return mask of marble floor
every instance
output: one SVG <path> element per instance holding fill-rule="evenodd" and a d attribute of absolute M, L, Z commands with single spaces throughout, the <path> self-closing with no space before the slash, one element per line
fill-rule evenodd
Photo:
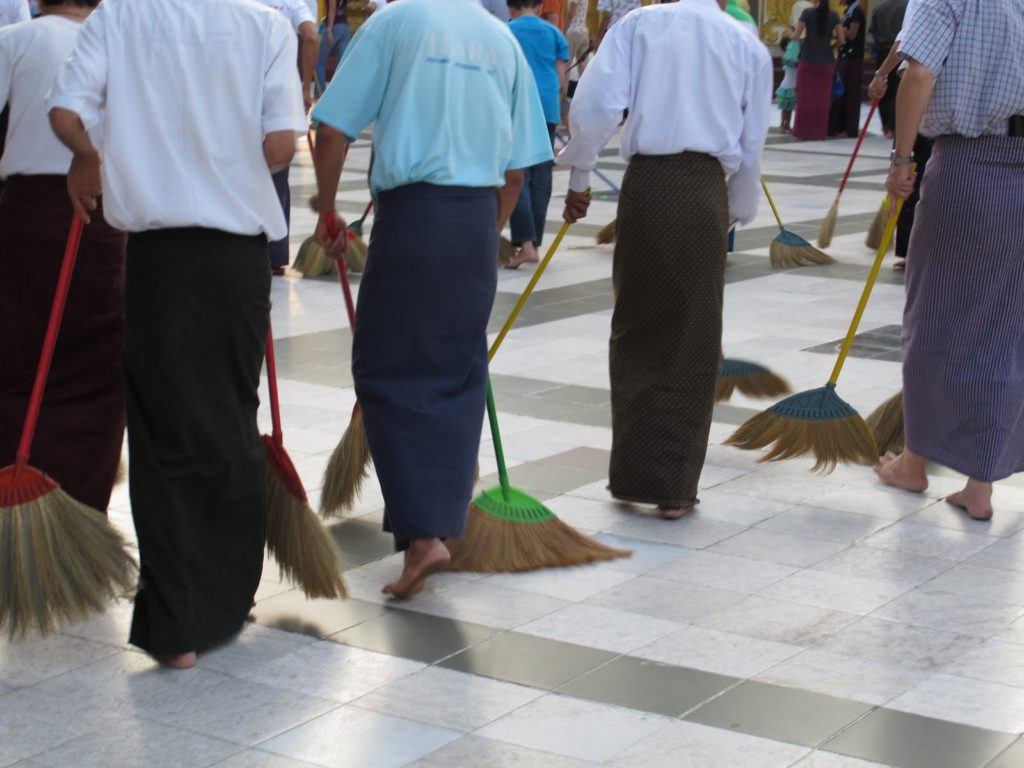
<path fill-rule="evenodd" d="M 513 483 L 542 499 L 566 522 L 634 555 L 599 565 L 514 575 L 443 574 L 409 604 L 387 604 L 378 590 L 401 566 L 381 528 L 382 497 L 371 479 L 355 508 L 330 528 L 344 552 L 349 601 L 306 601 L 268 561 L 252 620 L 235 643 L 202 656 L 195 671 L 166 672 L 125 644 L 132 605 L 124 602 L 53 637 L 0 643 L 0 766 L 321 768 L 784 768 L 1021 768 L 1024 753 L 1024 485 L 1012 480 L 996 487 L 997 516 L 989 523 L 972 522 L 942 501 L 960 479 L 936 468 L 928 492 L 919 496 L 881 488 L 867 467 L 842 467 L 830 475 L 811 474 L 808 461 L 767 464 L 720 443 L 741 422 L 768 404 L 738 396 L 717 408 L 697 512 L 674 523 L 614 505 L 605 490 L 611 434 L 607 369 L 611 250 L 594 245 L 593 234 L 615 215 L 614 190 L 595 179 L 596 198 L 589 219 L 573 228 L 491 368 Z M 737 237 L 726 276 L 725 353 L 768 364 L 801 390 L 825 383 L 871 262 L 863 236 L 880 201 L 889 148 L 875 126 L 845 192 L 830 266 L 772 271 L 767 247 L 777 231 L 768 205 Z M 348 420 L 354 398 L 349 367 L 350 337 L 336 278 L 274 280 L 273 295 L 286 443 L 316 504 L 324 466 Z M 796 144 L 772 135 L 763 172 L 789 228 L 812 239 L 838 185 L 853 140 Z M 839 387 L 844 397 L 865 414 L 898 390 L 902 276 L 885 267 Z M 363 138 L 350 155 L 338 204 L 347 216 L 358 216 L 367 200 L 368 142 Z M 300 205 L 315 186 L 309 156 L 301 152 L 292 172 L 294 250 L 312 230 L 313 216 Z M 532 272 L 501 272 L 491 331 L 496 330 Z M 110 517 L 133 538 L 127 488 L 116 488 Z M 602 157 L 601 172 L 617 185 L 625 167 L 612 148 Z M 482 486 L 494 483 L 493 445 L 481 444 Z M 547 229 L 560 225 L 555 201 Z M 568 175 L 558 171 L 556 202 Z"/>

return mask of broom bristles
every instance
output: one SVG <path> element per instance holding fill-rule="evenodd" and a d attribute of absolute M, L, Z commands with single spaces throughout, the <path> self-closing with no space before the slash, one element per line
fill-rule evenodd
<path fill-rule="evenodd" d="M 883 205 L 877 212 L 867 233 L 865 241 L 865 245 L 873 251 L 877 251 L 881 244 L 885 228 L 888 218 L 888 210 L 884 203 Z"/>
<path fill-rule="evenodd" d="M 313 599 L 347 598 L 348 594 L 342 574 L 341 555 L 334 540 L 306 501 L 295 496 L 288 488 L 280 474 L 280 469 L 268 455 L 266 524 L 266 540 L 268 550 L 278 563 L 281 575 L 289 581 L 298 585 L 305 595 Z"/>
<path fill-rule="evenodd" d="M 796 419 L 781 417 L 768 410 L 750 418 L 725 443 L 744 450 L 770 449 L 759 461 L 774 461 L 790 459 L 810 454 L 816 458 L 813 471 L 827 473 L 832 472 L 838 463 L 875 463 L 879 454 L 874 439 L 863 418 L 855 414 L 839 419 Z"/>
<path fill-rule="evenodd" d="M 609 547 L 580 533 L 555 517 L 542 522 L 530 523 L 511 522 L 491 515 L 474 505 L 470 505 L 464 538 L 445 542 L 452 556 L 448 569 L 456 571 L 485 572 L 520 572 L 552 567 L 563 567 L 611 560 L 630 556 L 632 552 Z"/>
<path fill-rule="evenodd" d="M 828 264 L 836 262 L 831 256 L 816 248 L 804 239 L 787 230 L 782 230 L 771 243 L 769 251 L 770 263 L 773 268 L 779 268 L 813 266 Z"/>
<path fill-rule="evenodd" d="M 613 220 L 599 230 L 596 236 L 596 243 L 604 245 L 614 243 L 616 239 L 617 220 Z"/>
<path fill-rule="evenodd" d="M 368 247 L 361 235 L 357 235 L 348 240 L 348 247 L 346 255 L 346 265 L 349 270 L 354 273 L 361 273 L 365 270 L 368 252 Z"/>
<path fill-rule="evenodd" d="M 29 631 L 36 630 L 45 635 L 54 632 L 64 623 L 82 619 L 93 613 L 104 611 L 112 599 L 128 596 L 136 586 L 137 567 L 121 535 L 102 514 L 75 500 L 60 488 L 54 486 L 47 493 L 29 501 L 0 508 L 0 629 L 5 629 L 10 638 L 24 638 Z"/>
<path fill-rule="evenodd" d="M 904 431 L 903 404 L 903 393 L 900 391 L 884 402 L 869 415 L 866 422 L 874 437 L 880 456 L 890 451 L 897 453 L 901 453 L 905 446 Z"/>
<path fill-rule="evenodd" d="M 822 222 L 818 240 L 818 244 L 819 248 L 828 248 L 831 244 L 838 215 L 838 201 L 835 201 L 831 207 Z"/>
<path fill-rule="evenodd" d="M 504 267 L 511 262 L 515 255 L 515 248 L 511 241 L 503 236 L 499 237 L 498 262 L 499 267 Z"/>
<path fill-rule="evenodd" d="M 736 388 L 736 380 L 732 377 L 724 377 L 720 376 L 716 378 L 715 391 L 715 403 L 729 402 Z"/>
<path fill-rule="evenodd" d="M 332 455 L 325 470 L 321 495 L 321 513 L 326 516 L 334 515 L 353 506 L 359 494 L 362 484 L 367 477 L 371 458 L 360 409 L 357 407 L 354 411 L 349 425 Z"/>

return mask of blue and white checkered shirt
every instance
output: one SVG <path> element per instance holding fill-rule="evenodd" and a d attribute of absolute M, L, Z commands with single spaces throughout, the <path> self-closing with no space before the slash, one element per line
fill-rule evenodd
<path fill-rule="evenodd" d="M 955 134 L 970 137 L 1007 134 L 1007 118 L 1024 112 L 1024 0 L 919 0 L 911 22 L 903 28 L 899 54 L 925 65 L 936 77 L 935 90 L 924 117 L 921 132 L 928 136 Z"/>

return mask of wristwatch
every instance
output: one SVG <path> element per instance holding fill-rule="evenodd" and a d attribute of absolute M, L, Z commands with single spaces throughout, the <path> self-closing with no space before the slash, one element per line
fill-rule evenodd
<path fill-rule="evenodd" d="M 913 155 L 905 156 L 898 155 L 895 147 L 891 152 L 890 156 L 891 164 L 894 166 L 905 166 L 912 165 L 914 161 Z"/>

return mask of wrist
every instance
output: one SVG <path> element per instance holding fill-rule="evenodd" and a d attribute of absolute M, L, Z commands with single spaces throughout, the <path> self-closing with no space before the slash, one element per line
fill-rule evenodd
<path fill-rule="evenodd" d="M 912 165 L 914 161 L 913 154 L 900 154 L 898 149 L 894 148 L 890 155 L 890 159 L 892 167 L 904 167 Z"/>

